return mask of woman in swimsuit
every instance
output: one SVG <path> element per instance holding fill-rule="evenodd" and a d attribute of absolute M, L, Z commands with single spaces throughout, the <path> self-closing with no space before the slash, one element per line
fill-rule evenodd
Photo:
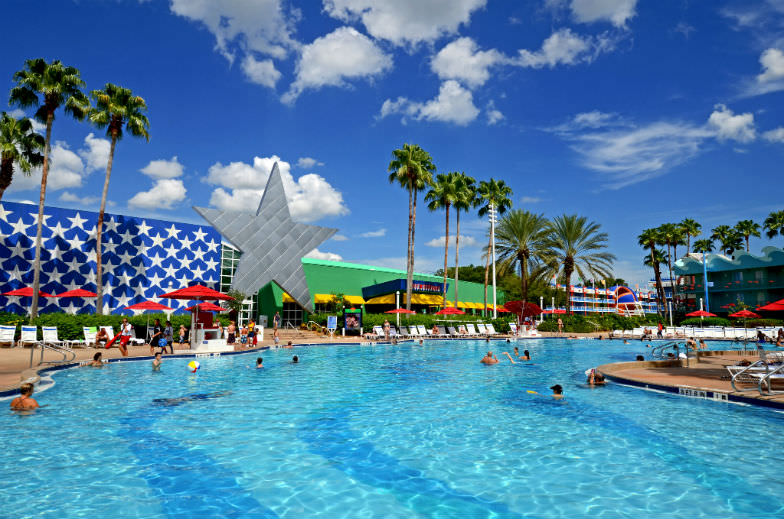
<path fill-rule="evenodd" d="M 40 407 L 36 400 L 32 398 L 34 387 L 33 383 L 23 383 L 20 388 L 21 396 L 17 397 L 11 402 L 10 407 L 13 410 L 32 410 Z"/>

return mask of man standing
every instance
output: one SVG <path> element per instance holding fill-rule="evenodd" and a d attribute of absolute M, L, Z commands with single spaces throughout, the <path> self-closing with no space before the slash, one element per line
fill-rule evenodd
<path fill-rule="evenodd" d="M 276 312 L 274 317 L 273 320 L 273 326 L 274 330 L 277 330 L 280 325 L 281 318 L 279 312 Z"/>

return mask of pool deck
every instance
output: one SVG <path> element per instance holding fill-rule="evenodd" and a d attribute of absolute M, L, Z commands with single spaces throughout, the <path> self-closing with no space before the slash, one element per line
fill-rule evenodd
<path fill-rule="evenodd" d="M 697 359 L 690 359 L 688 368 L 685 360 L 644 361 L 614 363 L 602 365 L 596 368 L 611 381 L 643 388 L 658 390 L 694 397 L 729 401 L 784 409 L 784 394 L 774 395 L 761 395 L 758 391 L 736 392 L 732 387 L 726 367 L 744 359 L 753 362 L 759 359 L 757 352 L 727 351 L 700 351 Z M 775 385 L 773 389 L 784 389 Z"/>

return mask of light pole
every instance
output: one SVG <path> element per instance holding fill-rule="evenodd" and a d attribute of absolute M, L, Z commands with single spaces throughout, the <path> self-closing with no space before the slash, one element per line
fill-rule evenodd
<path fill-rule="evenodd" d="M 493 297 L 493 318 L 497 319 L 497 294 L 496 285 L 495 240 L 494 236 L 496 220 L 496 211 L 493 203 L 491 203 L 489 207 L 489 217 L 491 229 L 491 244 L 492 266 L 492 275 Z"/>
<path fill-rule="evenodd" d="M 706 311 L 710 312 L 709 300 L 708 293 L 708 282 L 707 275 L 706 256 L 707 252 L 703 251 L 702 255 L 703 271 L 703 279 L 705 299 Z"/>
<path fill-rule="evenodd" d="M 399 310 L 400 308 L 400 291 L 396 291 L 396 309 Z M 399 329 L 400 325 L 400 314 L 399 311 L 396 315 L 397 317 L 396 322 L 397 320 L 397 326 Z"/>

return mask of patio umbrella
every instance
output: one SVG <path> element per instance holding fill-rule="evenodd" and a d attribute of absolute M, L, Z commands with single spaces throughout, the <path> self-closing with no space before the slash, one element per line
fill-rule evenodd
<path fill-rule="evenodd" d="M 716 317 L 716 315 L 712 313 L 706 311 L 700 310 L 692 312 L 686 314 L 686 317 Z"/>
<path fill-rule="evenodd" d="M 507 313 L 512 311 L 508 309 L 504 306 L 500 306 L 496 308 L 496 311 L 502 313 Z"/>
<path fill-rule="evenodd" d="M 202 311 L 223 312 L 228 311 L 228 309 L 222 307 L 210 302 L 206 302 L 186 308 L 186 310 L 191 311 Z"/>
<path fill-rule="evenodd" d="M 151 311 L 170 311 L 174 309 L 159 303 L 152 301 L 143 301 L 127 307 L 124 309 L 129 310 L 140 310 L 144 312 Z M 145 332 L 145 340 L 147 340 L 147 336 L 149 327 L 149 316 L 148 314 L 146 327 Z"/>
<path fill-rule="evenodd" d="M 761 316 L 755 313 L 745 309 L 732 314 L 730 314 L 729 317 L 738 318 L 743 318 L 744 326 L 744 342 L 747 338 L 745 332 L 747 328 L 746 324 L 747 318 L 760 318 Z M 745 350 L 745 341 L 744 343 L 744 352 Z"/>
<path fill-rule="evenodd" d="M 196 300 L 202 301 L 211 300 L 234 300 L 234 298 L 228 295 L 199 284 L 164 294 L 158 297 L 165 299 Z M 196 345 L 196 334 L 192 328 L 190 336 L 192 349 Z M 197 304 L 194 314 L 194 326 L 198 319 L 198 314 L 199 308 Z"/>
<path fill-rule="evenodd" d="M 2 294 L 0 294 L 4 296 L 15 297 L 33 297 L 33 289 L 30 287 L 25 287 L 17 289 Z M 46 293 L 39 290 L 39 297 L 47 297 L 45 298 L 56 297 L 51 294 Z"/>
<path fill-rule="evenodd" d="M 502 308 L 508 311 L 513 312 L 521 316 L 521 318 L 536 316 L 544 312 L 542 310 L 537 304 L 521 301 L 511 301 L 506 303 L 503 307 L 499 308 L 499 312 Z"/>
<path fill-rule="evenodd" d="M 758 307 L 757 310 L 770 311 L 784 311 L 784 299 Z"/>
<path fill-rule="evenodd" d="M 466 313 L 454 307 L 446 307 L 441 310 L 435 313 L 437 314 L 434 315 L 463 315 Z"/>
<path fill-rule="evenodd" d="M 563 309 L 553 309 L 551 310 L 545 310 L 541 313 L 546 314 L 565 314 L 567 310 Z"/>
<path fill-rule="evenodd" d="M 416 312 L 414 311 L 408 310 L 404 308 L 397 308 L 399 309 L 395 309 L 384 312 L 384 313 L 391 314 L 416 314 Z"/>
<path fill-rule="evenodd" d="M 97 293 L 88 290 L 82 289 L 73 289 L 75 290 L 70 290 L 53 296 L 59 298 L 69 297 L 92 298 L 97 297 Z"/>

